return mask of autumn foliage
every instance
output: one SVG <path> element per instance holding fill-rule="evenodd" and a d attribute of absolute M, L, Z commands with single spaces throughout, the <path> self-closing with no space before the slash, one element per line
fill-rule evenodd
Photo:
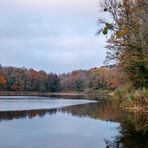
<path fill-rule="evenodd" d="M 6 79 L 3 77 L 5 76 L 0 75 L 0 90 L 3 88 L 5 88 L 7 80 L 6 82 Z"/>
<path fill-rule="evenodd" d="M 124 73 L 128 82 L 132 82 L 134 87 L 137 88 L 148 87 L 148 10 L 148 1 L 146 0 L 103 0 L 101 5 L 105 12 L 110 16 L 111 20 L 110 22 L 104 19 L 105 20 L 100 19 L 99 22 L 104 25 L 103 29 L 100 30 L 99 33 L 101 32 L 105 35 L 110 35 L 110 38 L 108 40 L 108 44 L 107 46 L 108 50 L 107 55 L 107 59 L 108 61 L 112 60 L 116 60 L 117 63 L 120 68 Z"/>
<path fill-rule="evenodd" d="M 37 71 L 33 69 L 20 68 L 12 67 L 2 67 L 1 65 L 0 72 L 0 90 L 17 91 L 50 91 L 54 92 L 55 91 L 59 91 L 60 87 L 60 81 L 57 75 L 53 73 L 47 74 L 46 72 L 42 71 Z"/>
<path fill-rule="evenodd" d="M 111 67 L 107 67 L 93 68 L 89 70 L 79 70 L 73 71 L 70 73 L 66 73 L 58 75 L 53 73 L 51 73 L 47 74 L 46 72 L 42 71 L 37 71 L 33 69 L 20 68 L 12 67 L 2 67 L 1 65 L 0 82 L 0 90 L 15 91 L 36 91 L 47 92 L 68 91 L 84 91 L 86 92 L 90 90 L 105 89 L 114 89 L 121 85 L 123 82 L 123 75 L 118 68 L 114 67 L 116 66 Z"/>
<path fill-rule="evenodd" d="M 107 89 L 112 89 L 112 90 L 118 87 L 124 83 L 123 75 L 118 68 L 112 67 L 101 67 L 99 68 L 93 68 L 89 70 L 82 70 L 74 71 L 70 73 L 61 75 L 60 77 L 61 83 L 61 89 L 64 90 L 68 91 L 71 90 L 84 91 L 88 90 Z"/>

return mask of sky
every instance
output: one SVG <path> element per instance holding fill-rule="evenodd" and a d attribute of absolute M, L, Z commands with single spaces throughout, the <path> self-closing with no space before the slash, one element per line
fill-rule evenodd
<path fill-rule="evenodd" d="M 0 64 L 4 66 L 13 66 L 20 67 L 33 68 L 37 70 L 44 70 L 47 72 L 54 72 L 58 73 L 69 72 L 73 70 L 82 69 L 88 69 L 94 67 L 98 67 L 102 65 L 105 58 L 106 49 L 105 48 L 106 42 L 106 37 L 102 35 L 96 36 L 96 33 L 98 28 L 97 21 L 99 17 L 105 17 L 100 11 L 99 4 L 99 0 L 0 0 Z"/>

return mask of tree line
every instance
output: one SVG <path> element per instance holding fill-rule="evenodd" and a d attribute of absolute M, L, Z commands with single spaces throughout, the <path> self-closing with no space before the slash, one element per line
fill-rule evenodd
<path fill-rule="evenodd" d="M 70 91 L 83 91 L 88 92 L 89 90 L 106 89 L 114 89 L 121 85 L 123 80 L 122 74 L 121 74 L 119 69 L 118 69 L 114 66 L 106 67 L 94 68 L 87 70 L 78 70 L 67 73 L 60 74 L 58 75 L 53 73 L 49 73 L 49 74 L 44 71 L 37 71 L 33 69 L 20 68 L 12 67 L 4 67 L 0 66 L 0 91 L 34 91 L 49 92 Z"/>
<path fill-rule="evenodd" d="M 67 91 L 75 90 L 78 91 L 82 91 L 89 92 L 90 90 L 107 89 L 112 89 L 112 90 L 120 86 L 123 82 L 123 76 L 120 71 L 120 70 L 115 67 L 102 67 L 98 68 L 94 68 L 87 70 L 80 70 L 74 71 L 70 73 L 60 75 L 61 87 L 62 90 Z"/>
<path fill-rule="evenodd" d="M 47 74 L 47 73 L 41 70 L 42 71 L 37 71 L 33 69 L 20 68 L 12 67 L 4 67 L 0 66 L 0 90 L 3 91 L 40 91 L 44 92 L 45 91 L 49 91 L 53 92 L 58 91 L 60 90 L 59 85 L 60 87 L 60 82 L 59 78 L 57 74 L 51 73 Z"/>

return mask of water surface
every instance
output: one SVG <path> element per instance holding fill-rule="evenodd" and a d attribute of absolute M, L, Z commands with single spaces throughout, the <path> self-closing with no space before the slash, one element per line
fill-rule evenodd
<path fill-rule="evenodd" d="M 13 98 L 1 99 L 0 106 L 6 107 L 4 111 L 0 111 L 0 148 L 84 148 L 124 148 L 129 147 L 146 148 L 148 143 L 147 134 L 140 132 L 140 129 L 144 127 L 145 123 L 143 117 L 143 123 L 139 123 L 140 118 L 138 120 L 138 124 L 134 125 L 129 121 L 134 118 L 132 115 L 121 112 L 118 107 L 107 101 L 93 102 L 86 100 L 72 100 L 68 99 L 67 101 L 60 98 L 42 98 L 36 97 L 31 98 L 25 97 L 17 98 Z M 9 106 L 14 105 L 13 109 L 18 109 L 18 105 L 21 110 L 11 111 L 7 111 L 8 107 L 8 102 L 9 102 Z M 23 105 L 19 106 L 21 101 L 21 103 L 24 104 L 26 110 L 22 110 Z M 133 121 L 137 122 L 137 118 Z M 137 130 L 139 128 L 139 131 L 135 130 L 135 126 Z M 47 103 L 49 108 L 46 107 Z M 36 108 L 35 106 L 39 104 Z M 6 106 L 3 104 L 7 104 Z M 53 105 L 51 109 L 51 105 Z M 45 108 L 43 109 L 43 105 Z"/>
<path fill-rule="evenodd" d="M 11 96 L 7 97 L 5 96 L 1 96 L 0 99 L 0 111 L 17 111 L 28 110 L 45 109 L 50 109 L 64 107 L 73 105 L 84 104 L 95 102 L 97 101 L 88 100 L 78 99 L 66 99 L 54 97 L 44 97 L 26 96 L 23 97 L 19 96 Z"/>

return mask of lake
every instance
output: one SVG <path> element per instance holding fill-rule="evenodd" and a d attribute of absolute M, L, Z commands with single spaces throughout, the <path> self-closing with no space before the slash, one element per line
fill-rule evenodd
<path fill-rule="evenodd" d="M 92 100 L 78 99 L 77 98 L 73 99 L 70 98 L 66 99 L 62 97 L 16 97 L 0 97 L 0 148 L 132 148 L 148 148 L 147 121 L 147 115 L 141 115 L 137 116 L 130 114 L 125 113 L 120 110 L 118 106 L 109 101 L 105 100 L 93 101 Z"/>

